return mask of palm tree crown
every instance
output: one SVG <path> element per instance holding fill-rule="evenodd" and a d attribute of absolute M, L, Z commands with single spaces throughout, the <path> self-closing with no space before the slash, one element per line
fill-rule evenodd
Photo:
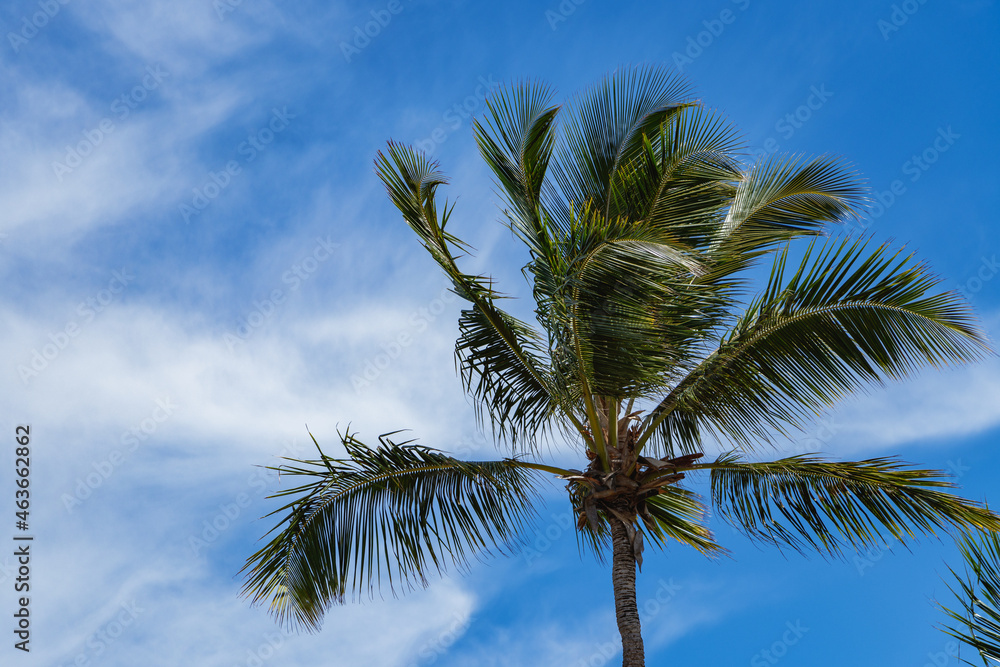
<path fill-rule="evenodd" d="M 833 554 L 944 527 L 1000 528 L 998 517 L 977 504 L 950 494 L 942 474 L 883 459 L 844 463 L 804 455 L 753 463 L 733 452 L 703 463 L 706 440 L 726 442 L 747 453 L 803 427 L 840 398 L 867 385 L 905 377 L 921 367 L 974 361 L 989 351 L 967 305 L 954 292 L 941 292 L 928 267 L 903 251 L 857 239 L 823 239 L 830 226 L 861 215 L 866 193 L 857 175 L 837 158 L 771 156 L 746 165 L 739 136 L 721 116 L 697 103 L 684 79 L 656 67 L 621 69 L 561 108 L 545 85 L 524 82 L 502 88 L 488 100 L 486 117 L 474 125 L 475 139 L 505 201 L 504 221 L 531 254 L 525 272 L 532 284 L 537 327 L 500 308 L 501 296 L 489 277 L 464 273 L 457 260 L 471 249 L 446 228 L 455 207 L 438 203 L 437 188 L 447 183 L 437 164 L 413 149 L 390 142 L 375 165 L 393 203 L 465 302 L 455 351 L 462 381 L 509 458 L 491 462 L 462 462 L 438 451 L 384 437 L 376 449 L 365 448 L 350 432 L 341 435 L 348 459 L 321 457 L 279 469 L 311 480 L 278 495 L 293 495 L 275 537 L 249 560 L 245 592 L 258 602 L 269 600 L 276 617 L 316 628 L 329 604 L 383 585 L 423 583 L 428 570 L 467 565 L 469 555 L 514 548 L 544 476 L 566 481 L 582 542 L 603 557 L 611 550 L 616 610 L 626 666 L 645 664 L 633 583 L 647 542 L 660 546 L 672 538 L 709 554 L 721 551 L 707 528 L 703 501 L 680 483 L 688 471 L 710 470 L 712 502 L 723 516 L 755 538 Z M 564 439 L 580 448 L 580 470 L 542 464 L 538 444 L 545 437 Z M 753 269 L 769 260 L 770 276 L 756 296 L 750 290 Z M 798 237 L 812 237 L 797 259 L 790 250 Z"/>

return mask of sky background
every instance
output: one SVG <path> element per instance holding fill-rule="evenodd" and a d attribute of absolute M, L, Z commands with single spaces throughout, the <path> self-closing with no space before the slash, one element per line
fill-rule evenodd
<path fill-rule="evenodd" d="M 687 75 L 705 104 L 724 112 L 758 153 L 838 154 L 857 166 L 874 190 L 871 216 L 850 230 L 911 247 L 956 289 L 964 290 L 994 341 L 1000 328 L 996 174 L 1000 9 L 990 0 L 645 3 L 635 2 L 299 2 L 287 7 L 260 0 L 20 0 L 0 6 L 0 343 L 5 351 L 0 379 L 0 499 L 3 541 L 14 537 L 14 428 L 31 425 L 32 642 L 30 655 L 13 649 L 13 548 L 0 548 L 0 662 L 36 666 L 473 665 L 620 665 L 609 572 L 576 548 L 562 487 L 550 486 L 523 555 L 476 565 L 410 595 L 332 609 L 319 635 L 284 635 L 263 610 L 240 600 L 238 570 L 271 525 L 277 479 L 255 466 L 310 453 L 307 425 L 330 454 L 347 425 L 369 443 L 391 429 L 409 429 L 422 443 L 476 459 L 498 455 L 478 431 L 451 360 L 459 304 L 384 194 L 371 162 L 389 137 L 431 151 L 453 183 L 441 192 L 455 201 L 454 231 L 477 249 L 467 268 L 492 274 L 507 293 L 531 296 L 520 270 L 526 256 L 498 221 L 497 199 L 472 139 L 469 118 L 483 112 L 483 97 L 497 82 L 542 78 L 565 99 L 621 65 L 666 63 Z M 649 664 L 955 666 L 934 600 L 948 601 L 947 564 L 959 565 L 953 545 L 931 539 L 832 561 L 759 547 L 712 520 L 731 557 L 711 562 L 681 546 L 648 556 L 637 587 Z M 891 454 L 955 474 L 963 495 L 980 500 L 998 496 L 1000 365 L 992 359 L 973 368 L 937 372 L 846 402 L 782 450 L 856 459 Z M 576 461 L 563 449 L 552 460 Z"/>

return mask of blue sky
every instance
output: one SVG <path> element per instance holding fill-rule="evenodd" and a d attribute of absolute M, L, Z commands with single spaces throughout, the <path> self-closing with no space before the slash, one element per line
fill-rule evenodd
<path fill-rule="evenodd" d="M 471 137 L 470 118 L 483 110 L 483 95 L 498 82 L 530 78 L 548 81 L 563 100 L 621 65 L 665 62 L 689 77 L 705 104 L 725 113 L 756 151 L 841 155 L 866 175 L 877 204 L 854 232 L 910 246 L 970 299 L 994 340 L 1000 327 L 1000 238 L 995 225 L 1000 10 L 992 0 L 772 3 L 749 0 L 685 3 L 387 1 L 272 4 L 263 0 L 19 0 L 0 7 L 0 274 L 0 339 L 6 352 L 0 385 L 0 429 L 11 436 L 19 423 L 33 427 L 33 643 L 29 656 L 3 645 L 4 665 L 252 665 L 601 665 L 618 661 L 609 574 L 577 553 L 559 486 L 551 487 L 524 555 L 484 563 L 405 597 L 333 609 L 321 635 L 282 635 L 264 611 L 239 600 L 237 571 L 267 529 L 277 481 L 253 466 L 308 452 L 306 426 L 333 452 L 338 424 L 373 442 L 379 433 L 407 427 L 425 444 L 471 456 L 494 457 L 494 446 L 478 434 L 451 360 L 459 305 L 384 195 L 371 164 L 389 137 L 429 149 L 453 181 L 444 194 L 456 201 L 455 231 L 478 249 L 468 267 L 493 274 L 508 293 L 531 295 L 519 271 L 525 256 L 497 221 L 496 197 Z M 930 539 L 831 562 L 752 545 L 724 525 L 714 525 L 732 557 L 712 562 L 677 546 L 646 560 L 638 590 L 650 664 L 953 666 L 933 599 L 947 600 L 946 563 L 957 563 L 953 546 Z M 784 450 L 853 458 L 890 454 L 955 473 L 968 498 L 995 498 L 1000 430 L 1000 364 L 990 360 L 976 367 L 938 372 L 846 402 Z M 10 556 L 0 556 L 0 597 L 8 640 L 14 604 Z M 13 446 L 0 453 L 3 507 L 13 507 Z"/>

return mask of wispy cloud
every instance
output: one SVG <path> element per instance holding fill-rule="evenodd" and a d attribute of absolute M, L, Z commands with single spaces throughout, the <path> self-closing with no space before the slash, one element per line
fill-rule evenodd
<path fill-rule="evenodd" d="M 843 455 L 854 455 L 864 452 L 884 452 L 890 449 L 901 451 L 911 446 L 960 440 L 997 427 L 1000 423 L 1000 362 L 991 360 L 974 366 L 942 372 L 926 371 L 917 378 L 848 402 L 828 416 L 829 443 L 833 451 Z"/>

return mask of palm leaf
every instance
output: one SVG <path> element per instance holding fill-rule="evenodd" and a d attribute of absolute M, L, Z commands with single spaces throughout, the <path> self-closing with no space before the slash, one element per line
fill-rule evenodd
<path fill-rule="evenodd" d="M 610 217 L 611 192 L 612 184 L 619 169 L 626 169 L 643 146 L 644 137 L 650 134 L 666 119 L 690 102 L 690 86 L 683 78 L 673 72 L 652 67 L 636 67 L 620 70 L 609 76 L 599 85 L 572 102 L 564 112 L 562 141 L 556 151 L 554 174 L 564 200 L 580 206 L 589 201 L 601 209 L 606 217 Z"/>
<path fill-rule="evenodd" d="M 963 576 L 949 568 L 957 581 L 959 590 L 951 589 L 958 601 L 958 609 L 943 609 L 956 624 L 946 628 L 947 633 L 971 646 L 987 666 L 1000 664 L 1000 535 L 992 532 L 977 535 L 968 532 L 959 544 L 962 555 L 968 569 Z"/>
<path fill-rule="evenodd" d="M 941 490 L 955 487 L 944 479 L 948 474 L 937 471 L 907 468 L 892 458 L 878 458 L 855 462 L 832 462 L 804 455 L 757 463 L 741 461 L 736 455 L 721 456 L 715 463 L 690 466 L 692 470 L 710 470 L 713 503 L 722 517 L 751 537 L 775 544 L 785 543 L 797 550 L 812 549 L 832 555 L 841 555 L 845 546 L 855 549 L 871 549 L 882 544 L 889 537 L 901 540 L 920 532 L 934 535 L 936 530 L 1000 529 L 1000 518 L 978 503 L 961 498 Z"/>
<path fill-rule="evenodd" d="M 467 388 L 476 387 L 475 396 L 483 412 L 488 413 L 496 432 L 502 435 L 521 434 L 523 442 L 534 442 L 545 416 L 551 414 L 553 405 L 562 405 L 562 416 L 572 422 L 574 408 L 566 403 L 565 394 L 552 379 L 548 363 L 536 342 L 537 334 L 527 325 L 497 307 L 495 302 L 500 297 L 489 279 L 464 273 L 458 267 L 451 248 L 466 249 L 466 245 L 445 230 L 450 213 L 446 205 L 439 217 L 435 197 L 437 187 L 446 182 L 437 165 L 413 149 L 389 142 L 386 153 L 379 152 L 376 161 L 377 172 L 392 200 L 428 251 L 453 283 L 455 293 L 472 304 L 471 313 L 463 315 L 464 329 L 456 347 Z M 525 404 L 521 406 L 511 404 L 518 396 L 509 387 L 519 388 Z M 499 397 L 499 404 L 491 403 Z"/>
<path fill-rule="evenodd" d="M 427 583 L 426 576 L 432 569 L 442 573 L 449 565 L 467 567 L 470 556 L 516 549 L 518 535 L 533 513 L 538 472 L 515 461 L 463 462 L 426 447 L 392 441 L 388 435 L 380 437 L 380 447 L 369 449 L 349 432 L 340 436 L 349 458 L 336 460 L 321 453 L 317 460 L 286 459 L 294 464 L 271 468 L 285 475 L 307 477 L 308 483 L 277 493 L 274 497 L 297 496 L 294 500 L 271 514 L 285 513 L 272 531 L 280 530 L 267 545 L 250 557 L 241 572 L 249 570 L 244 592 L 255 604 L 267 601 L 278 621 L 318 630 L 324 611 L 335 603 L 343 603 L 348 595 L 372 594 L 386 586 L 394 593 Z"/>
<path fill-rule="evenodd" d="M 447 182 L 436 161 L 429 161 L 424 154 L 389 141 L 386 153 L 378 152 L 375 162 L 377 174 L 382 181 L 392 202 L 399 209 L 407 223 L 417 234 L 427 250 L 449 275 L 455 270 L 453 258 L 448 244 L 464 249 L 466 245 L 445 230 L 449 212 L 447 204 L 439 217 L 436 202 L 436 189 Z"/>
<path fill-rule="evenodd" d="M 645 512 L 640 510 L 639 516 L 644 519 L 644 524 L 649 530 L 654 542 L 664 547 L 669 538 L 692 547 L 707 555 L 715 555 L 725 551 L 722 547 L 715 543 L 709 530 L 705 525 L 706 508 L 695 493 L 675 485 L 668 485 L 661 488 L 657 494 L 646 498 L 644 502 Z"/>
<path fill-rule="evenodd" d="M 774 430 L 784 433 L 787 426 L 802 427 L 817 413 L 849 393 L 873 383 L 907 376 L 923 365 L 939 366 L 976 360 L 989 352 L 987 341 L 975 325 L 969 305 L 955 292 L 932 293 L 941 281 L 929 273 L 926 266 L 884 244 L 869 253 L 865 241 L 843 241 L 810 246 L 796 272 L 786 279 L 787 249 L 777 257 L 767 289 L 749 307 L 716 350 L 688 373 L 655 408 L 648 419 L 647 437 L 655 436 L 660 444 L 666 443 L 677 422 L 699 421 L 702 429 L 733 438 L 743 447 L 753 447 L 755 441 L 769 441 Z"/>
<path fill-rule="evenodd" d="M 612 185 L 612 199 L 609 216 L 645 222 L 659 229 L 668 230 L 676 241 L 692 247 L 707 247 L 721 224 L 743 174 L 736 156 L 741 143 L 736 132 L 719 114 L 691 104 L 668 116 L 660 125 L 643 138 L 642 148 L 631 162 L 618 171 Z"/>
<path fill-rule="evenodd" d="M 533 448 L 537 442 L 536 437 L 546 432 L 550 423 L 563 417 L 557 410 L 559 403 L 553 399 L 556 384 L 546 375 L 541 383 L 537 377 L 545 372 L 535 360 L 541 357 L 542 342 L 535 331 L 523 323 L 501 311 L 496 311 L 491 319 L 478 307 L 462 311 L 459 321 L 459 336 L 456 343 L 456 357 L 465 389 L 477 399 L 475 406 L 478 419 L 482 424 L 485 414 L 493 426 L 495 435 L 509 442 L 514 450 Z M 509 344 L 508 340 L 518 340 L 521 346 L 520 354 Z M 527 358 L 536 369 L 534 374 L 523 360 Z M 571 403 L 573 398 L 565 397 L 563 403 Z"/>
<path fill-rule="evenodd" d="M 826 155 L 807 160 L 798 156 L 775 156 L 760 159 L 739 183 L 725 220 L 718 230 L 715 246 L 720 252 L 747 252 L 784 242 L 796 236 L 821 234 L 827 223 L 845 222 L 860 215 L 866 202 L 866 189 L 855 172 L 838 159 Z"/>
<path fill-rule="evenodd" d="M 473 127 L 480 152 L 494 174 L 512 208 L 507 214 L 514 230 L 536 257 L 549 258 L 551 254 L 555 234 L 547 226 L 548 220 L 541 210 L 541 194 L 554 143 L 555 132 L 554 123 L 559 107 L 550 105 L 552 94 L 549 88 L 543 84 L 523 83 L 518 85 L 500 87 L 487 101 L 487 114 L 483 121 L 473 120 Z"/>
<path fill-rule="evenodd" d="M 565 329 L 569 333 L 560 343 L 574 353 L 594 392 L 601 395 L 618 396 L 641 394 L 650 387 L 662 388 L 666 377 L 684 356 L 691 340 L 699 338 L 702 329 L 711 324 L 711 289 L 691 284 L 691 276 L 703 270 L 697 255 L 677 243 L 664 231 L 647 224 L 603 220 L 599 212 L 588 205 L 574 219 L 573 249 L 568 251 L 568 269 L 554 300 L 559 304 L 546 310 L 550 323 Z"/>

